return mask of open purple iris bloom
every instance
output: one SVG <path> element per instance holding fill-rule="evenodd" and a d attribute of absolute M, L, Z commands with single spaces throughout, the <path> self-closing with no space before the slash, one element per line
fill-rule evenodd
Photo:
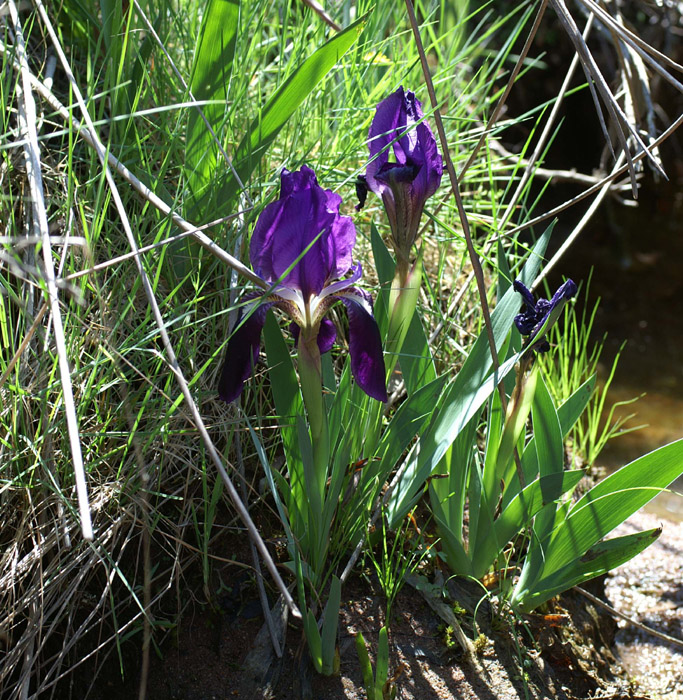
<path fill-rule="evenodd" d="M 352 285 L 361 277 L 361 266 L 351 260 L 357 233 L 351 218 L 339 215 L 340 196 L 319 186 L 314 171 L 305 166 L 298 172 L 282 171 L 280 198 L 265 207 L 256 224 L 250 243 L 250 257 L 253 268 L 273 288 L 262 294 L 251 295 L 251 302 L 244 307 L 241 318 L 246 317 L 231 336 L 219 384 L 219 396 L 228 403 L 238 397 L 258 358 L 261 334 L 267 311 L 274 305 L 289 315 L 298 344 L 316 342 L 321 354 L 330 350 L 336 338 L 334 323 L 324 317 L 334 303 L 340 300 L 346 306 L 349 320 L 349 340 L 352 373 L 358 385 L 370 396 L 380 401 L 386 401 L 385 370 L 380 333 L 372 313 L 372 299 L 367 293 Z"/>
<path fill-rule="evenodd" d="M 368 144 L 372 159 L 366 168 L 365 183 L 367 188 L 382 198 L 391 226 L 394 249 L 398 257 L 409 258 L 411 247 L 417 236 L 420 219 L 427 199 L 433 195 L 440 185 L 443 169 L 443 162 L 430 127 L 423 119 L 422 105 L 413 93 L 400 88 L 378 104 L 369 133 Z"/>
<path fill-rule="evenodd" d="M 577 294 L 577 286 L 570 278 L 556 291 L 551 300 L 541 299 L 536 301 L 531 291 L 519 280 L 514 280 L 514 289 L 522 296 L 526 309 L 521 313 L 515 316 L 514 322 L 521 335 L 529 337 L 528 348 L 540 352 L 545 352 L 550 349 L 550 345 L 545 337 L 547 331 L 552 323 L 548 326 L 541 337 L 537 337 L 552 314 L 554 323 L 565 302 Z"/>

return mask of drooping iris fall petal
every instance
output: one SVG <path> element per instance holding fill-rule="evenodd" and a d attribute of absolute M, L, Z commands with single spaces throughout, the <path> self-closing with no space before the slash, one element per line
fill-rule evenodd
<path fill-rule="evenodd" d="M 234 331 L 229 339 L 224 363 L 218 385 L 219 398 L 229 403 L 237 399 L 243 389 L 244 383 L 252 373 L 259 356 L 261 332 L 265 323 L 267 311 L 272 307 L 274 302 L 258 304 L 257 308 L 250 307 L 247 311 L 241 313 Z"/>
<path fill-rule="evenodd" d="M 349 327 L 349 348 L 351 359 L 351 369 L 356 382 L 365 393 L 379 401 L 384 402 L 388 401 L 385 379 L 385 367 L 380 332 L 373 316 L 370 296 L 362 290 L 352 287 L 338 296 L 347 308 Z"/>

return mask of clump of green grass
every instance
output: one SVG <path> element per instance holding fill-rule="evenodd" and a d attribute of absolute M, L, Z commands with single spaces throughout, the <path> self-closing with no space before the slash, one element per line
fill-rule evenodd
<path fill-rule="evenodd" d="M 1 53 L 0 220 L 4 222 L 0 284 L 0 519 L 3 523 L 0 563 L 0 632 L 9 642 L 0 673 L 0 682 L 11 697 L 49 692 L 82 664 L 116 655 L 124 673 L 122 644 L 143 629 L 145 648 L 169 626 L 154 613 L 187 567 L 200 563 L 206 596 L 210 595 L 214 542 L 225 534 L 216 511 L 228 501 L 197 419 L 177 382 L 178 371 L 186 377 L 192 399 L 225 463 L 234 461 L 237 431 L 246 430 L 239 410 L 218 404 L 213 391 L 233 314 L 244 286 L 221 261 L 180 239 L 179 223 L 118 177 L 108 182 L 102 164 L 71 121 L 39 90 L 37 124 L 44 199 L 64 335 L 61 349 L 47 298 L 47 280 L 25 164 L 25 138 L 19 118 L 21 77 L 15 66 L 18 28 L 25 34 L 29 74 L 43 82 L 74 115 L 80 114 L 62 66 L 50 61 L 57 44 L 65 51 L 99 135 L 109 151 L 176 212 L 192 213 L 186 163 L 188 121 L 197 121 L 189 90 L 204 4 L 187 2 L 97 3 L 64 0 L 44 15 L 22 12 L 16 28 L 5 14 Z M 528 178 L 522 177 L 534 134 L 517 157 L 497 148 L 507 121 L 488 134 L 502 83 L 514 62 L 517 41 L 529 29 L 533 3 L 519 3 L 507 16 L 461 3 L 421 2 L 421 16 L 440 100 L 446 105 L 446 130 L 456 168 L 468 167 L 462 191 L 488 277 L 499 268 L 512 270 L 527 248 L 516 239 L 534 209 Z M 228 253 L 245 260 L 250 227 L 263 204 L 275 195 L 278 170 L 309 163 L 328 186 L 339 190 L 352 214 L 354 180 L 366 163 L 365 139 L 375 103 L 402 83 L 419 90 L 422 80 L 407 25 L 389 0 L 340 3 L 335 20 L 346 26 L 376 5 L 353 48 L 297 109 L 257 165 L 238 201 L 193 222 L 221 219 L 206 231 Z M 265 101 L 333 32 L 300 3 L 242 2 L 231 73 L 220 98 L 203 105 L 217 128 L 215 179 L 227 177 L 230 158 Z M 480 307 L 471 279 L 458 219 L 444 190 L 424 236 L 432 261 L 420 309 L 441 367 L 455 370 L 481 326 Z M 279 450 L 271 401 L 259 371 L 243 399 L 270 457 Z M 94 539 L 83 541 L 74 470 L 74 427 L 85 470 Z M 124 218 L 130 225 L 141 260 L 179 366 L 173 367 L 123 230 Z M 376 202 L 355 217 L 360 236 L 369 236 L 369 223 L 379 206 Z M 74 398 L 71 414 L 66 395 L 65 361 Z M 540 126 L 543 108 L 522 118 Z M 223 523 L 241 536 L 236 517 Z M 250 467 L 257 460 L 245 450 L 243 461 Z"/>

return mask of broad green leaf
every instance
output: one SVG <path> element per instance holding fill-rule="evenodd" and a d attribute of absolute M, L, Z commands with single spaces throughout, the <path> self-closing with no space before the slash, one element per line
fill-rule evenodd
<path fill-rule="evenodd" d="M 584 475 L 582 469 L 538 478 L 517 495 L 494 522 L 491 517 L 481 518 L 475 546 L 471 548 L 474 575 L 479 578 L 486 572 L 511 540 L 528 524 L 532 517 L 547 507 L 552 508 L 556 499 L 569 490 L 573 489 Z"/>
<path fill-rule="evenodd" d="M 313 664 L 317 672 L 322 674 L 325 667 L 322 651 L 322 641 L 315 617 L 310 609 L 307 609 L 304 618 L 304 623 L 306 638 L 308 643 L 309 651 Z"/>
<path fill-rule="evenodd" d="M 545 507 L 551 505 L 564 494 L 572 491 L 585 474 L 584 470 L 571 470 L 563 472 L 547 475 L 538 478 L 515 497 L 495 521 L 494 528 L 498 542 L 502 545 L 506 544 L 540 511 Z"/>
<path fill-rule="evenodd" d="M 656 540 L 661 533 L 661 527 L 611 539 L 598 543 L 581 557 L 572 561 L 559 570 L 546 577 L 536 581 L 531 590 L 516 591 L 512 604 L 523 612 L 529 612 L 551 598 L 576 585 L 614 569 L 633 558 Z"/>
<path fill-rule="evenodd" d="M 412 395 L 418 388 L 433 381 L 436 377 L 436 372 L 427 337 L 418 314 L 414 313 L 412 317 L 405 338 L 399 351 L 399 362 L 408 395 Z M 383 338 L 387 332 L 390 289 L 395 274 L 395 261 L 386 246 L 373 222 L 371 226 L 371 239 L 374 261 L 381 287 L 375 306 L 375 314 Z"/>
<path fill-rule="evenodd" d="M 311 610 L 306 606 L 306 600 L 304 583 L 305 577 L 304 566 L 299 553 L 295 548 L 294 555 L 294 569 L 296 576 L 297 589 L 299 600 L 299 604 L 302 612 L 304 629 L 312 662 L 317 672 L 321 673 L 323 668 L 322 649 L 322 640 L 315 617 Z"/>
<path fill-rule="evenodd" d="M 384 625 L 379 632 L 379 637 L 375 677 L 375 691 L 376 697 L 381 697 L 388 677 L 389 650 L 387 629 Z"/>
<path fill-rule="evenodd" d="M 275 92 L 263 106 L 258 117 L 254 119 L 236 151 L 233 163 L 242 183 L 246 183 L 255 168 L 281 129 L 300 105 L 344 55 L 357 39 L 367 18 L 368 13 L 337 34 L 305 60 Z M 239 190 L 239 185 L 232 175 L 228 174 L 227 180 L 222 185 L 217 201 L 231 202 Z"/>
<path fill-rule="evenodd" d="M 329 595 L 325 610 L 322 631 L 321 645 L 322 659 L 322 673 L 325 675 L 332 675 L 335 671 L 336 641 L 340 607 L 341 593 L 341 581 L 337 576 L 333 575 L 331 581 Z"/>
<path fill-rule="evenodd" d="M 683 438 L 654 451 L 623 467 L 600 482 L 589 491 L 572 507 L 566 520 L 555 531 L 548 542 L 543 578 L 584 554 L 600 540 L 665 488 L 683 473 Z"/>
<path fill-rule="evenodd" d="M 443 510 L 432 505 L 432 510 L 437 526 L 442 550 L 446 557 L 446 561 L 453 574 L 464 576 L 472 576 L 472 563 L 466 550 L 459 536 L 446 521 L 442 518 Z"/>
<path fill-rule="evenodd" d="M 361 632 L 358 632 L 356 636 L 356 648 L 362 672 L 364 685 L 368 694 L 369 694 L 374 686 L 374 680 L 371 662 L 369 656 L 364 638 Z"/>
<path fill-rule="evenodd" d="M 429 486 L 430 496 L 433 508 L 441 512 L 443 522 L 456 533 L 457 538 L 461 540 L 468 480 L 474 452 L 473 448 L 476 444 L 475 436 L 479 417 L 475 416 L 467 427 L 460 434 L 446 452 L 438 466 Z M 470 514 L 470 529 L 472 526 L 472 508 Z"/>
<path fill-rule="evenodd" d="M 428 340 L 425 333 L 419 314 L 415 313 L 412 318 L 399 355 L 399 362 L 402 375 L 409 396 L 422 386 L 431 382 L 436 378 L 436 371 Z"/>
<path fill-rule="evenodd" d="M 438 464 L 448 448 L 488 398 L 495 387 L 514 366 L 516 358 L 512 358 L 502 366 L 496 375 L 491 374 L 492 359 L 485 330 L 475 342 L 457 377 L 449 386 L 430 424 L 408 457 L 409 463 L 387 504 L 387 516 L 391 527 L 395 527 L 407 513 L 414 504 L 425 481 Z M 514 318 L 520 307 L 519 295 L 511 288 L 499 302 L 491 315 L 493 334 L 497 350 L 503 346 Z M 525 284 L 535 278 L 550 235 L 550 227 L 539 240 L 525 264 L 520 276 Z"/>
<path fill-rule="evenodd" d="M 564 467 L 564 444 L 560 421 L 552 398 L 542 377 L 540 377 L 532 409 L 533 428 L 539 468 L 539 472 L 542 477 L 553 474 L 562 474 Z M 548 507 L 537 517 L 534 523 L 534 530 L 538 539 L 542 541 L 549 533 L 554 521 L 554 508 Z M 557 498 L 544 492 L 544 499 L 549 503 Z"/>
<path fill-rule="evenodd" d="M 236 40 L 239 26 L 240 0 L 209 0 L 205 11 L 195 54 L 190 85 L 191 92 L 197 101 L 211 101 L 200 107 L 210 127 L 219 138 L 227 107 L 228 87 L 232 73 Z M 214 218 L 212 209 L 209 205 L 210 195 L 208 191 L 215 181 L 219 150 L 216 140 L 198 110 L 194 108 L 189 111 L 187 127 L 184 172 L 190 193 L 185 206 L 186 215 L 192 220 L 203 222 L 209 217 Z M 206 206 L 198 211 L 194 205 L 205 197 Z"/>
<path fill-rule="evenodd" d="M 389 322 L 388 311 L 391 283 L 395 273 L 395 262 L 379 233 L 373 220 L 371 224 L 371 242 L 375 267 L 380 285 L 380 289 L 375 302 L 375 307 L 374 311 L 376 320 L 380 329 L 381 337 L 385 340 Z"/>
<path fill-rule="evenodd" d="M 594 374 L 572 394 L 559 408 L 557 413 L 561 428 L 563 439 L 567 435 L 583 412 L 594 390 L 596 378 Z M 524 476 L 528 483 L 535 479 L 539 472 L 535 435 L 531 439 L 526 445 L 521 460 Z M 519 480 L 515 474 L 505 488 L 502 505 L 504 509 L 510 501 L 520 490 Z"/>
<path fill-rule="evenodd" d="M 385 430 L 377 452 L 383 463 L 381 471 L 390 470 L 394 467 L 407 447 L 423 426 L 437 404 L 443 388 L 446 382 L 446 377 L 442 376 L 420 389 L 401 404 Z"/>
<path fill-rule="evenodd" d="M 534 400 L 539 372 L 538 368 L 534 368 L 525 379 L 517 399 L 512 401 L 508 407 L 508 411 L 497 457 L 495 472 L 487 471 L 484 475 L 484 485 L 489 503 L 497 503 L 499 497 L 502 490 L 501 483 L 508 483 L 517 470 L 514 458 L 515 450 L 521 438 L 524 439 L 524 433 L 529 414 Z"/>

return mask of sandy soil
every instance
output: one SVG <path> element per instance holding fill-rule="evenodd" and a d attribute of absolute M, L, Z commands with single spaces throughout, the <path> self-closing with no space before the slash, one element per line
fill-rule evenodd
<path fill-rule="evenodd" d="M 606 594 L 613 606 L 621 612 L 661 632 L 683 640 L 683 522 L 667 521 L 649 513 L 640 512 L 621 526 L 614 534 L 621 534 L 663 526 L 663 531 L 658 541 L 640 555 L 615 571 L 606 582 Z M 619 621 L 616 637 L 616 654 L 643 693 L 664 700 L 683 700 L 683 646 L 676 647 L 643 631 L 624 621 Z"/>

